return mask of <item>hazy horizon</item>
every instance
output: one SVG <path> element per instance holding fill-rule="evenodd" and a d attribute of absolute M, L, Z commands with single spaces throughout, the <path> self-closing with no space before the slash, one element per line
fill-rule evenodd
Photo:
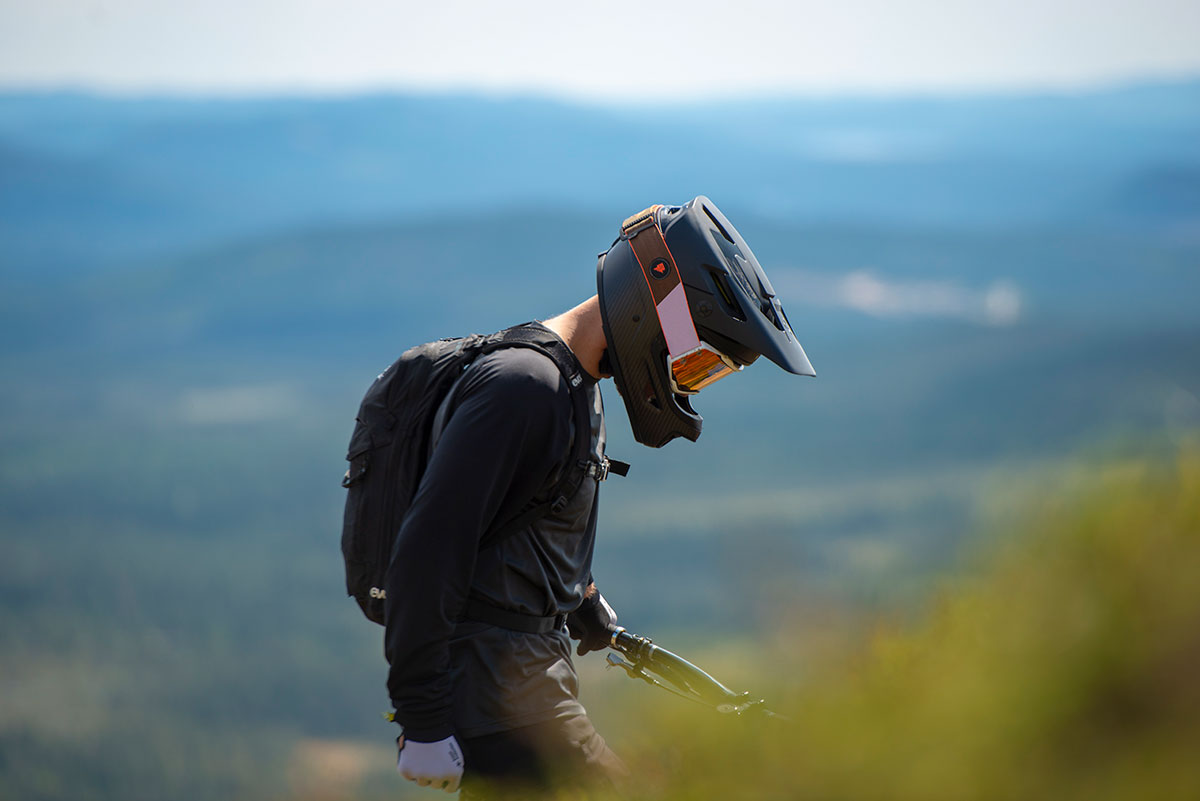
<path fill-rule="evenodd" d="M 695 0 L 686 8 L 646 7 L 633 20 L 596 6 L 565 7 L 535 0 L 497 6 L 464 0 L 428 5 L 319 0 L 299 6 L 274 0 L 182 6 L 137 0 L 48 2 L 0 6 L 0 90 L 75 88 L 103 93 L 193 95 L 355 94 L 367 92 L 467 93 L 542 96 L 586 102 L 726 99 L 740 96 L 961 94 L 1084 90 L 1133 82 L 1175 81 L 1200 75 L 1200 55 L 1192 33 L 1200 27 L 1200 5 L 1172 0 L 1151 0 L 1135 5 L 1120 0 L 999 3 L 973 0 L 948 6 L 931 0 L 860 0 L 836 5 L 748 0 L 733 13 L 713 0 Z"/>

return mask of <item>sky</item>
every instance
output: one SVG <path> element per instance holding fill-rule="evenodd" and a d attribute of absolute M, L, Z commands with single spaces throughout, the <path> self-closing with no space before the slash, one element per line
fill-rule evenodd
<path fill-rule="evenodd" d="M 119 93 L 237 94 L 460 90 L 614 100 L 723 97 L 751 94 L 911 93 L 1079 88 L 1132 81 L 1192 77 L 1200 74 L 1200 4 L 1197 0 L 945 0 L 700 0 L 648 3 L 445 0 L 420 2 L 369 0 L 0 0 L 0 89 L 73 88 Z"/>

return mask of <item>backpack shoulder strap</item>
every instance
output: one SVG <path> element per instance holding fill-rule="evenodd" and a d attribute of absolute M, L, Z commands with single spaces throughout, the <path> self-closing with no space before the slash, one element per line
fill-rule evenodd
<path fill-rule="evenodd" d="M 591 457 L 591 414 L 588 404 L 588 395 L 582 388 L 584 380 L 578 361 L 562 341 L 552 333 L 528 323 L 507 329 L 489 337 L 482 346 L 481 354 L 506 347 L 528 347 L 541 351 L 555 363 L 567 384 L 573 406 L 574 434 L 569 458 L 559 481 L 545 500 L 533 502 L 512 519 L 493 529 L 483 538 L 481 549 L 493 547 L 535 521 L 551 513 L 561 511 L 580 488 L 585 478 L 591 475 L 599 478 L 603 472 L 599 463 Z"/>

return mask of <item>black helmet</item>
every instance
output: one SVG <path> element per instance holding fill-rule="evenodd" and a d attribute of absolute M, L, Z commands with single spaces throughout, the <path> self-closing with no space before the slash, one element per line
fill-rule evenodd
<path fill-rule="evenodd" d="M 626 406 L 635 439 L 646 445 L 659 448 L 679 435 L 695 442 L 701 433 L 702 417 L 693 410 L 687 396 L 764 355 L 784 369 L 799 375 L 816 376 L 765 273 L 743 238 L 708 198 L 701 195 L 683 206 L 653 206 L 627 219 L 612 247 L 599 257 L 597 272 L 598 295 L 607 346 L 607 361 Z"/>

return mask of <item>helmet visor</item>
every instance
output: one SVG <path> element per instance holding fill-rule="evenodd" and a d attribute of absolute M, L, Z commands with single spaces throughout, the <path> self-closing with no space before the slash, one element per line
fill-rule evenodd
<path fill-rule="evenodd" d="M 725 377 L 741 370 L 742 366 L 736 364 L 732 359 L 702 340 L 699 346 L 670 359 L 670 371 L 672 390 L 678 394 L 691 395 Z"/>

